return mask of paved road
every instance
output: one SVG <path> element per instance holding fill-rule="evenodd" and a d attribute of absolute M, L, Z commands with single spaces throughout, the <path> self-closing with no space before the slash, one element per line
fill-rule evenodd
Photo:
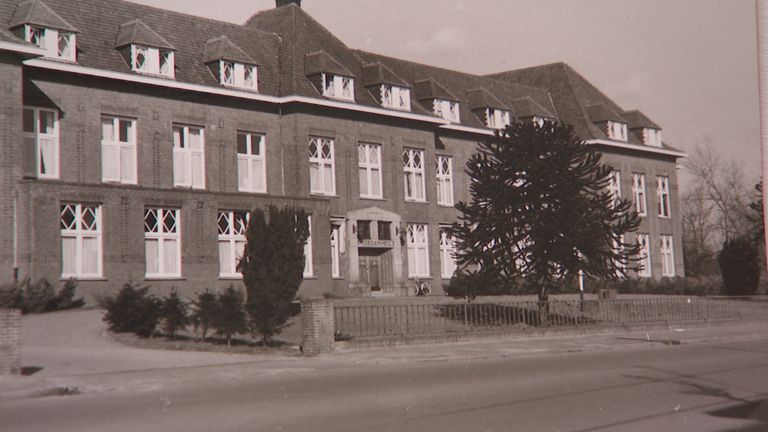
<path fill-rule="evenodd" d="M 473 360 L 426 362 L 368 363 L 354 357 L 243 364 L 85 376 L 78 377 L 85 394 L 0 402 L 0 430 L 5 431 L 350 431 L 722 431 L 768 431 L 768 389 L 768 338 L 754 340 L 673 346 L 652 345 L 629 350 Z"/>

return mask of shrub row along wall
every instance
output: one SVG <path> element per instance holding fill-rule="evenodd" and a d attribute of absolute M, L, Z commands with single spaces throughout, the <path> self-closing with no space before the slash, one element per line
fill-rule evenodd
<path fill-rule="evenodd" d="M 0 375 L 17 374 L 21 371 L 20 349 L 21 329 L 21 312 L 17 309 L 0 309 Z"/>

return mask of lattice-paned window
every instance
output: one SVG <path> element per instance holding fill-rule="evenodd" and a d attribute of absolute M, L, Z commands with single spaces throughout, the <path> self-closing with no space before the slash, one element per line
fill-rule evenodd
<path fill-rule="evenodd" d="M 487 127 L 495 129 L 502 129 L 511 123 L 511 117 L 509 111 L 500 109 L 488 108 L 486 111 L 486 123 Z"/>
<path fill-rule="evenodd" d="M 131 67 L 133 71 L 141 73 L 165 76 L 173 78 L 175 74 L 175 58 L 174 51 L 141 45 L 131 44 Z"/>
<path fill-rule="evenodd" d="M 447 228 L 440 228 L 440 250 L 441 272 L 442 278 L 448 279 L 452 277 L 457 267 L 456 261 L 454 256 L 455 252 L 455 244 Z"/>
<path fill-rule="evenodd" d="M 46 51 L 46 57 L 55 58 L 74 62 L 76 59 L 76 36 L 74 33 L 36 26 L 29 25 L 25 25 L 25 40 L 33 44 Z"/>
<path fill-rule="evenodd" d="M 661 132 L 659 129 L 651 128 L 643 128 L 643 139 L 645 144 L 649 146 L 660 147 L 662 146 Z"/>
<path fill-rule="evenodd" d="M 58 111 L 41 108 L 24 107 L 23 112 L 23 128 L 25 140 L 25 145 L 30 146 L 29 153 L 35 155 L 35 161 L 36 177 L 46 179 L 59 179 L 59 154 L 60 150 L 59 139 L 59 115 Z"/>
<path fill-rule="evenodd" d="M 354 78 L 323 73 L 322 76 L 322 84 L 323 96 L 343 100 L 354 101 Z"/>
<path fill-rule="evenodd" d="M 307 216 L 308 225 L 308 229 L 309 235 L 306 242 L 304 246 L 304 251 L 305 263 L 303 273 L 303 277 L 313 277 L 313 268 L 312 245 L 312 220 L 311 216 Z"/>
<path fill-rule="evenodd" d="M 404 149 L 403 154 L 403 166 L 404 176 L 405 198 L 408 201 L 426 202 L 425 187 L 424 150 L 415 149 Z"/>
<path fill-rule="evenodd" d="M 173 128 L 174 185 L 178 187 L 187 187 L 197 189 L 205 189 L 204 129 L 197 127 L 176 125 Z"/>
<path fill-rule="evenodd" d="M 266 165 L 265 142 L 265 135 L 239 131 L 237 134 L 237 156 L 238 178 L 238 190 L 246 192 L 266 193 L 267 189 L 266 182 Z"/>
<path fill-rule="evenodd" d="M 343 222 L 339 221 L 331 221 L 330 230 L 331 265 L 332 269 L 332 278 L 340 278 L 340 260 L 342 245 Z"/>
<path fill-rule="evenodd" d="M 219 275 L 223 278 L 241 278 L 242 274 L 237 270 L 237 266 L 243 254 L 246 241 L 246 233 L 249 217 L 249 213 L 244 211 L 222 211 L 218 213 L 218 238 L 219 260 Z"/>
<path fill-rule="evenodd" d="M 147 208 L 144 214 L 145 257 L 146 265 L 146 278 L 181 278 L 181 266 L 180 211 L 177 209 Z"/>
<path fill-rule="evenodd" d="M 452 176 L 452 158 L 448 156 L 437 156 L 436 161 L 437 198 L 438 204 L 444 206 L 453 206 L 454 202 Z"/>
<path fill-rule="evenodd" d="M 429 266 L 428 237 L 427 235 L 428 225 L 424 224 L 408 224 L 406 231 L 406 241 L 408 264 L 408 271 L 409 277 L 430 277 Z"/>
<path fill-rule="evenodd" d="M 310 187 L 311 194 L 326 195 L 335 195 L 335 169 L 334 140 L 330 138 L 314 137 L 310 137 L 309 142 Z"/>
<path fill-rule="evenodd" d="M 609 139 L 620 141 L 627 141 L 627 124 L 620 122 L 609 121 L 607 124 L 607 130 Z"/>
<path fill-rule="evenodd" d="M 137 184 L 137 156 L 136 133 L 136 120 L 125 118 L 109 116 L 102 116 L 101 121 L 101 141 L 102 181 L 107 182 L 114 182 L 132 184 Z"/>
<path fill-rule="evenodd" d="M 638 233 L 636 236 L 636 241 L 639 246 L 638 276 L 643 277 L 652 277 L 651 262 L 651 248 L 649 235 L 644 233 Z"/>
<path fill-rule="evenodd" d="M 403 87 L 386 84 L 381 84 L 381 101 L 383 107 L 407 111 L 411 111 L 410 96 L 410 89 Z"/>
<path fill-rule="evenodd" d="M 669 177 L 663 176 L 657 176 L 657 190 L 658 212 L 658 216 L 665 218 L 670 218 L 671 216 L 670 196 L 669 185 Z"/>
<path fill-rule="evenodd" d="M 632 188 L 633 194 L 633 202 L 635 209 L 639 216 L 647 216 L 647 207 L 646 190 L 645 175 L 640 173 L 633 173 L 633 184 Z"/>
<path fill-rule="evenodd" d="M 358 148 L 359 184 L 361 198 L 383 198 L 382 187 L 382 146 L 377 144 L 359 143 Z"/>
<path fill-rule="evenodd" d="M 675 272 L 674 251 L 673 238 L 671 235 L 660 235 L 660 247 L 662 262 L 662 276 L 667 277 L 675 277 Z"/>
<path fill-rule="evenodd" d="M 618 254 L 625 255 L 624 251 L 625 251 L 624 247 L 625 239 L 623 233 L 618 240 L 612 240 L 612 246 L 613 252 Z M 616 277 L 624 277 L 627 268 L 627 264 L 626 260 L 615 260 L 614 262 L 617 268 L 616 271 Z"/>
<path fill-rule="evenodd" d="M 445 119 L 455 123 L 460 123 L 459 103 L 458 102 L 441 99 L 435 99 L 433 103 L 433 112 L 437 115 Z"/>
<path fill-rule="evenodd" d="M 249 65 L 224 60 L 220 60 L 219 64 L 220 70 L 219 74 L 220 78 L 220 82 L 222 85 L 235 87 L 250 90 L 258 90 L 258 83 L 257 66 Z"/>
<path fill-rule="evenodd" d="M 620 171 L 615 170 L 610 173 L 608 188 L 608 192 L 611 198 L 611 203 L 614 207 L 618 204 L 621 199 L 622 194 L 621 191 L 621 176 Z"/>
<path fill-rule="evenodd" d="M 97 278 L 102 276 L 102 237 L 101 206 L 86 204 L 62 204 L 60 208 L 61 252 L 62 278 Z"/>

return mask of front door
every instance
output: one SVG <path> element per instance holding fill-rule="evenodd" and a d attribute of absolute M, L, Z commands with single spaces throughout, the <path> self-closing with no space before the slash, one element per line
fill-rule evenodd
<path fill-rule="evenodd" d="M 379 292 L 382 290 L 381 283 L 381 251 L 364 248 L 359 248 L 359 268 L 360 282 L 368 287 L 371 292 Z"/>

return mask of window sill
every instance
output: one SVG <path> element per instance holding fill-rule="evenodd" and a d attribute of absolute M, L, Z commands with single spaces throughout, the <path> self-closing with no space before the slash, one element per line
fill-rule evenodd
<path fill-rule="evenodd" d="M 146 276 L 144 277 L 145 281 L 185 281 L 186 279 L 185 277 L 179 276 Z"/>
<path fill-rule="evenodd" d="M 336 194 L 327 194 L 312 192 L 310 192 L 310 195 L 313 196 L 317 197 L 334 198 L 340 198 L 340 196 Z"/>
<path fill-rule="evenodd" d="M 78 276 L 74 275 L 70 276 L 62 276 L 64 275 L 60 276 L 59 281 L 60 281 L 64 282 L 69 280 L 80 281 L 107 281 L 109 280 L 105 277 L 101 276 Z"/>
<path fill-rule="evenodd" d="M 450 204 L 438 203 L 438 206 L 442 208 L 455 208 L 455 204 Z"/>
<path fill-rule="evenodd" d="M 664 219 L 668 220 L 673 218 L 671 216 L 667 216 L 659 215 L 658 218 L 660 219 Z"/>
<path fill-rule="evenodd" d="M 358 197 L 362 200 L 381 201 L 386 201 L 388 200 L 382 197 L 364 196 L 363 196 Z"/>
<path fill-rule="evenodd" d="M 316 276 L 303 276 L 303 280 L 316 280 L 319 278 Z"/>
<path fill-rule="evenodd" d="M 257 194 L 266 195 L 269 193 L 265 190 L 252 190 L 238 189 L 238 192 L 242 193 L 253 194 Z"/>
<path fill-rule="evenodd" d="M 429 204 L 429 202 L 425 200 L 420 200 L 404 199 L 405 203 L 425 204 Z"/>
<path fill-rule="evenodd" d="M 243 280 L 243 279 L 242 275 L 220 275 L 219 278 L 219 280 Z"/>

